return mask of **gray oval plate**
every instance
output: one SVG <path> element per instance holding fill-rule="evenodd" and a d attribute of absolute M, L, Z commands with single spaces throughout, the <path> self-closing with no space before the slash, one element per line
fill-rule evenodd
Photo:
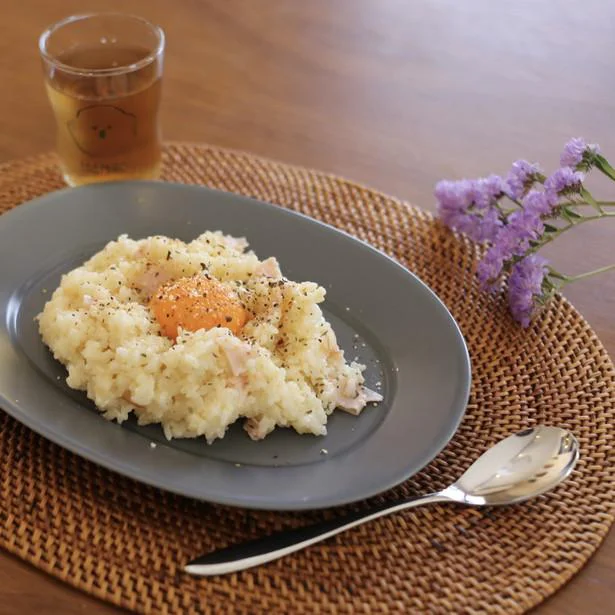
<path fill-rule="evenodd" d="M 433 292 L 416 277 L 382 253 L 348 235 L 309 218 L 269 204 L 200 187 L 156 182 L 125 182 L 63 190 L 32 201 L 0 217 L 0 406 L 21 422 L 52 441 L 107 468 L 156 487 L 203 500 L 258 509 L 297 510 L 334 506 L 366 498 L 396 485 L 424 467 L 449 442 L 463 415 L 469 393 L 470 365 L 466 346 L 454 319 Z M 260 258 L 275 255 L 289 279 L 316 281 L 328 290 L 324 308 L 349 359 L 357 357 L 367 365 L 366 384 L 383 391 L 384 402 L 366 408 L 358 418 L 337 410 L 330 418 L 327 437 L 300 435 L 289 429 L 277 430 L 261 442 L 252 441 L 237 423 L 224 438 L 209 447 L 203 439 L 166 441 L 159 426 L 140 427 L 132 419 L 121 426 L 103 419 L 86 396 L 65 386 L 65 369 L 55 361 L 41 341 L 34 319 L 63 275 L 123 232 L 137 239 L 158 233 L 188 241 L 209 229 L 246 237 Z"/>

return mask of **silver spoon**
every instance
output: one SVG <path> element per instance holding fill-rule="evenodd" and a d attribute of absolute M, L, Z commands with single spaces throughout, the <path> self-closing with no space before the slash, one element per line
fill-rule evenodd
<path fill-rule="evenodd" d="M 282 531 L 266 537 L 215 551 L 191 561 L 184 569 L 189 574 L 204 576 L 219 575 L 242 570 L 269 562 L 319 542 L 351 528 L 386 515 L 422 505 L 439 502 L 450 502 L 477 506 L 514 504 L 547 492 L 564 480 L 572 471 L 579 457 L 579 444 L 570 432 L 557 427 L 539 426 L 508 437 L 496 444 L 475 461 L 456 483 L 439 492 L 411 498 L 304 527 Z"/>

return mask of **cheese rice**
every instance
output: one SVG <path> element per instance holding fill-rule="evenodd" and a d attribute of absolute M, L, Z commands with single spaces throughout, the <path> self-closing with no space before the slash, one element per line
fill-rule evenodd
<path fill-rule="evenodd" d="M 314 282 L 295 282 L 285 279 L 275 258 L 261 260 L 248 249 L 247 241 L 210 231 L 187 243 L 159 235 L 135 241 L 124 235 L 109 243 L 83 265 L 66 274 L 38 317 L 42 339 L 68 371 L 67 385 L 85 392 L 107 419 L 123 422 L 133 411 L 141 425 L 159 422 L 168 438 L 205 437 L 208 443 L 223 437 L 228 427 L 241 418 L 251 438 L 262 439 L 276 427 L 291 427 L 301 434 L 326 435 L 327 418 L 337 407 L 357 415 L 369 401 L 380 401 L 381 396 L 365 388 L 361 365 L 346 362 L 330 325 L 325 319 L 319 306 L 325 298 L 325 290 Z"/>

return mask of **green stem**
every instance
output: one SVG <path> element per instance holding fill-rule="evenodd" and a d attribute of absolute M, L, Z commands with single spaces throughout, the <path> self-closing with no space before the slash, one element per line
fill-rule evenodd
<path fill-rule="evenodd" d="M 522 207 L 521 201 L 514 200 L 513 202 L 519 207 L 508 208 L 504 208 L 498 202 L 497 206 L 500 212 L 506 217 L 510 214 Z M 586 206 L 590 206 L 595 207 L 595 205 L 586 201 L 573 201 L 569 200 L 564 204 L 571 206 L 577 206 L 581 207 Z M 601 208 L 606 207 L 615 207 L 615 201 L 597 201 L 594 203 Z"/>
<path fill-rule="evenodd" d="M 615 170 L 603 156 L 597 153 L 594 157 L 594 163 L 597 168 L 605 175 L 611 179 L 615 181 Z"/>
<path fill-rule="evenodd" d="M 603 207 L 596 201 L 591 193 L 583 186 L 581 186 L 580 191 L 581 196 L 600 213 L 604 213 Z"/>
<path fill-rule="evenodd" d="M 593 204 L 585 201 L 570 201 L 566 202 L 572 206 L 593 206 Z M 596 204 L 602 207 L 615 207 L 615 201 L 596 201 Z"/>
<path fill-rule="evenodd" d="M 610 217 L 615 217 L 615 212 L 605 212 L 599 214 L 579 218 L 565 226 L 558 229 L 537 245 L 529 249 L 523 256 L 523 258 L 538 251 L 544 246 L 550 243 L 562 234 L 568 230 L 585 222 Z"/>
<path fill-rule="evenodd" d="M 507 196 L 508 201 L 514 203 L 517 207 L 510 208 L 506 208 L 499 202 L 496 204 L 498 209 L 499 209 L 500 213 L 506 217 L 513 212 L 523 208 L 522 202 L 509 196 Z"/>
<path fill-rule="evenodd" d="M 615 263 L 597 269 L 573 276 L 566 276 L 566 279 L 559 284 L 558 283 L 558 288 L 560 289 L 569 284 L 573 282 L 594 276 L 600 274 L 604 273 L 611 270 L 615 270 Z"/>

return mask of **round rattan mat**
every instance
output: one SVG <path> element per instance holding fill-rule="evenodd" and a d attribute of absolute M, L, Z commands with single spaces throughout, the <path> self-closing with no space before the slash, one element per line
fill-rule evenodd
<path fill-rule="evenodd" d="M 615 466 L 612 452 L 615 417 L 615 372 L 606 351 L 582 317 L 564 299 L 557 299 L 526 332 L 512 323 L 501 300 L 479 292 L 472 271 L 477 248 L 443 229 L 429 214 L 392 198 L 335 177 L 213 147 L 176 144 L 165 149 L 164 177 L 168 180 L 202 184 L 263 199 L 308 214 L 343 229 L 385 251 L 420 276 L 439 294 L 461 326 L 473 360 L 473 389 L 465 420 L 447 448 L 428 468 L 378 500 L 444 488 L 487 447 L 512 432 L 540 423 L 566 426 L 576 434 L 582 446 L 581 461 L 571 478 L 553 493 L 520 506 L 483 511 L 439 505 L 397 515 L 360 527 L 298 554 L 251 571 L 218 578 L 196 579 L 181 572 L 181 565 L 197 555 L 238 540 L 265 535 L 275 529 L 303 524 L 333 514 L 333 510 L 299 514 L 246 511 L 201 503 L 159 491 L 97 467 L 48 442 L 0 412 L 0 545 L 37 567 L 94 596 L 138 612 L 173 613 L 519 613 L 539 603 L 565 583 L 584 564 L 606 535 L 615 513 Z M 0 213 L 31 198 L 64 186 L 51 155 L 0 165 Z"/>

